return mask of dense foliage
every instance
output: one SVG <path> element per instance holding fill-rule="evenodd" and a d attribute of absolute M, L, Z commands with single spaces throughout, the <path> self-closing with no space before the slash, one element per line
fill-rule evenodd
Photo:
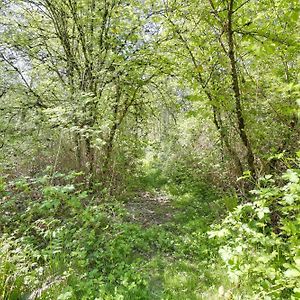
<path fill-rule="evenodd" d="M 300 147 L 299 22 L 300 5 L 298 0 L 167 0 L 2 0 L 0 7 L 0 299 L 129 299 L 300 299 L 299 207 L 300 195 L 299 152 Z"/>
<path fill-rule="evenodd" d="M 11 182 L 2 181 L 1 224 L 0 291 L 3 299 L 19 299 L 23 297 L 27 299 L 145 299 L 164 298 L 173 299 L 189 297 L 197 298 L 205 294 L 200 288 L 210 282 L 214 286 L 214 275 L 204 268 L 210 258 L 207 254 L 211 243 L 205 232 L 208 228 L 207 222 L 211 221 L 214 216 L 207 217 L 211 205 L 218 198 L 212 191 L 198 190 L 198 196 L 192 192 L 183 194 L 176 201 L 176 224 L 182 224 L 179 228 L 173 222 L 152 226 L 131 222 L 132 218 L 126 210 L 126 205 L 110 198 L 108 202 L 102 202 L 107 196 L 91 200 L 88 191 L 82 190 L 82 185 L 73 183 L 79 174 L 55 174 L 54 178 L 47 175 L 37 178 L 21 178 Z M 147 173 L 148 179 L 140 178 L 145 187 L 152 188 L 151 173 Z M 199 282 L 198 277 L 202 272 L 208 273 L 208 277 L 203 277 Z"/>
<path fill-rule="evenodd" d="M 227 267 L 231 281 L 245 286 L 249 285 L 255 294 L 248 295 L 248 299 L 298 299 L 300 295 L 300 219 L 300 169 L 288 169 L 282 177 L 287 183 L 281 187 L 274 185 L 275 181 L 270 174 L 260 179 L 261 188 L 252 191 L 256 196 L 252 202 L 239 205 L 236 209 L 225 218 L 221 225 L 215 226 L 218 230 L 208 233 L 213 237 L 220 239 L 222 245 L 219 251 L 222 258 Z"/>

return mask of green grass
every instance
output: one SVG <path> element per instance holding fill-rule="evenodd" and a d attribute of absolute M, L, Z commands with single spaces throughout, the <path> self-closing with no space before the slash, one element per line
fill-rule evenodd
<path fill-rule="evenodd" d="M 9 240 L 4 235 L 0 240 L 0 293 L 4 300 L 24 299 L 35 293 L 39 295 L 38 299 L 124 299 L 132 300 L 139 299 L 149 300 L 178 299 L 218 299 L 218 288 L 222 285 L 229 289 L 224 270 L 217 263 L 217 246 L 206 234 L 210 224 L 218 219 L 223 209 L 217 193 L 201 183 L 182 182 L 181 186 L 167 180 L 161 171 L 151 170 L 136 181 L 136 186 L 150 192 L 155 197 L 163 193 L 169 197 L 169 206 L 158 205 L 153 208 L 153 217 L 157 219 L 157 224 L 132 222 L 126 204 L 121 204 L 119 199 L 106 199 L 106 202 L 93 202 L 85 192 L 69 183 L 65 186 L 51 187 L 48 182 L 42 184 L 38 181 L 30 188 L 27 182 L 18 186 L 18 192 L 5 192 L 6 204 L 1 208 L 3 214 L 11 214 L 12 218 L 2 219 L 1 227 L 4 232 L 15 235 Z M 163 215 L 172 209 L 172 217 L 163 221 Z M 31 196 L 39 192 L 39 201 L 31 201 Z M 133 187 L 128 195 L 133 195 Z M 3 254 L 3 249 L 7 249 L 7 254 Z M 126 202 L 130 203 L 132 196 Z"/>

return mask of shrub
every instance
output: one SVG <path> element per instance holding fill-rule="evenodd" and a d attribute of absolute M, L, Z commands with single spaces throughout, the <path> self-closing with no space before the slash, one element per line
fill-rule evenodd
<path fill-rule="evenodd" d="M 266 176 L 259 181 L 260 188 L 252 191 L 254 198 L 252 202 L 239 205 L 234 211 L 229 214 L 221 224 L 213 227 L 213 231 L 209 232 L 210 237 L 216 238 L 220 243 L 219 253 L 227 268 L 230 280 L 238 286 L 250 287 L 254 294 L 248 293 L 248 299 L 298 299 L 300 295 L 300 200 L 300 169 L 288 169 L 277 182 L 270 174 Z M 286 182 L 281 186 L 279 185 L 282 181 Z"/>

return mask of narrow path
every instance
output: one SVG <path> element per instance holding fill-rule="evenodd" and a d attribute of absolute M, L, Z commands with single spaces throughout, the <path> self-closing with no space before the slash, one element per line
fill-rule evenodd
<path fill-rule="evenodd" d="M 146 227 L 154 225 L 161 225 L 171 220 L 174 213 L 174 209 L 171 204 L 171 200 L 168 195 L 161 191 L 156 192 L 141 192 L 131 201 L 126 204 L 126 207 L 129 213 L 129 217 L 132 222 L 138 223 Z"/>

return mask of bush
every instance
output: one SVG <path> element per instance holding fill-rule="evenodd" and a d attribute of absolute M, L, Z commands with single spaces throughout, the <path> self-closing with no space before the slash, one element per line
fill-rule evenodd
<path fill-rule="evenodd" d="M 288 169 L 277 182 L 270 174 L 266 176 L 259 181 L 260 188 L 251 192 L 255 195 L 252 202 L 240 205 L 231 213 L 225 219 L 220 225 L 214 226 L 214 230 L 209 233 L 210 237 L 218 238 L 220 245 L 219 253 L 227 268 L 229 277 L 236 286 L 251 287 L 253 294 L 249 292 L 245 298 L 254 299 L 299 299 L 300 295 L 300 201 L 300 169 Z M 280 187 L 281 181 L 285 181 L 284 185 Z"/>

